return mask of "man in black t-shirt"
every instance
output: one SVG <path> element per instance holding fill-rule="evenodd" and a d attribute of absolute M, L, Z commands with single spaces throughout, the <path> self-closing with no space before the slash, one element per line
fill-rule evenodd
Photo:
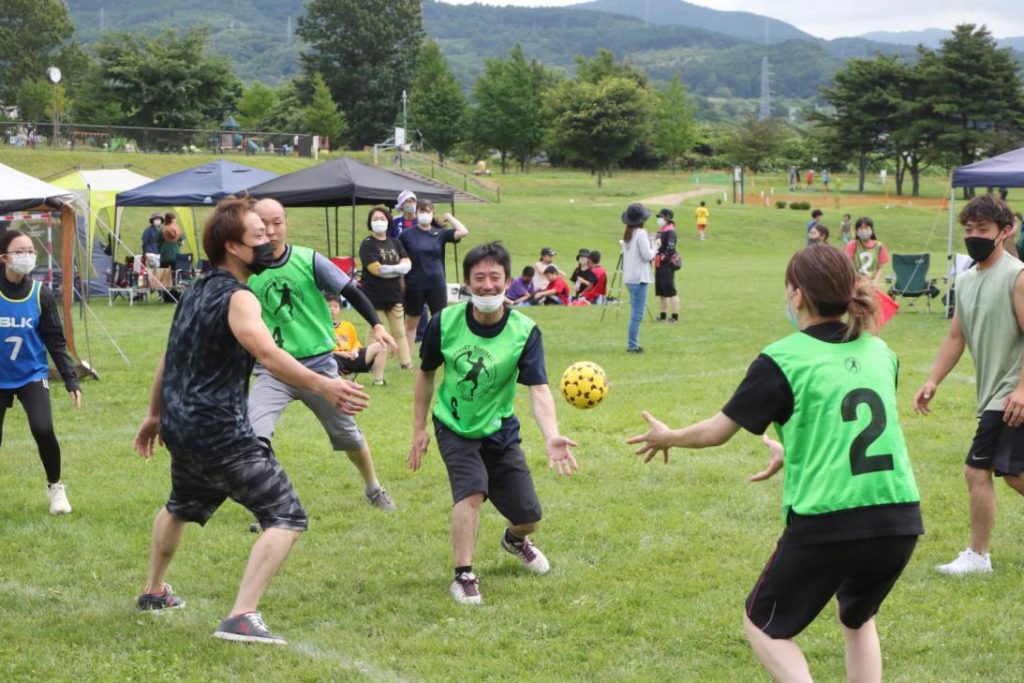
<path fill-rule="evenodd" d="M 214 269 L 188 288 L 174 315 L 166 351 L 157 365 L 148 413 L 135 438 L 135 448 L 143 458 L 151 457 L 158 437 L 171 453 L 172 493 L 154 521 L 149 570 L 144 591 L 137 600 L 137 610 L 158 611 L 183 607 L 184 603 L 163 580 L 188 521 L 204 524 L 227 497 L 237 501 L 255 515 L 264 531 L 253 547 L 233 609 L 213 635 L 226 640 L 284 644 L 284 640 L 269 631 L 257 610 L 259 599 L 308 522 L 290 481 L 266 443 L 256 438 L 247 416 L 247 384 L 255 360 L 285 383 L 317 392 L 348 415 L 366 408 L 369 397 L 344 380 L 331 379 L 308 370 L 275 344 L 261 317 L 260 303 L 245 284 L 249 276 L 262 271 L 273 257 L 264 226 L 248 200 L 230 198 L 222 201 L 205 225 L 204 248 Z"/>

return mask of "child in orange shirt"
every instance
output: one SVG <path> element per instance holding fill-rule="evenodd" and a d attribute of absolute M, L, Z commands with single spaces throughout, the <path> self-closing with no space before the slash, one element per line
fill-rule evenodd
<path fill-rule="evenodd" d="M 339 297 L 332 293 L 325 294 L 332 317 L 336 340 L 334 355 L 340 374 L 345 376 L 361 372 L 373 372 L 373 386 L 385 386 L 384 371 L 387 355 L 381 344 L 373 342 L 366 347 L 361 347 L 355 326 L 351 323 L 340 318 L 341 304 Z"/>

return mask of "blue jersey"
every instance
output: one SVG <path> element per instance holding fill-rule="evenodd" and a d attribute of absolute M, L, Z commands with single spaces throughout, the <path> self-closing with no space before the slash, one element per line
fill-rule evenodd
<path fill-rule="evenodd" d="M 41 317 L 40 292 L 41 284 L 34 281 L 29 296 L 20 300 L 12 300 L 0 294 L 0 389 L 13 389 L 22 387 L 36 380 L 47 378 L 49 371 L 45 346 L 38 332 L 38 328 Z"/>

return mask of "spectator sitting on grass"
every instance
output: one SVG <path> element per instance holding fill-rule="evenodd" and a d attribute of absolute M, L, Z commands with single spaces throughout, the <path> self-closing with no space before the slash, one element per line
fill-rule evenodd
<path fill-rule="evenodd" d="M 533 266 L 525 266 L 520 277 L 512 281 L 505 295 L 507 303 L 511 305 L 531 305 L 533 295 L 535 291 L 533 284 L 533 280 L 535 273 Z"/>
<path fill-rule="evenodd" d="M 568 304 L 569 294 L 569 287 L 559 274 L 558 268 L 553 265 L 548 265 L 544 271 L 544 275 L 548 282 L 548 287 L 543 290 L 535 292 L 533 296 L 536 304 L 553 305 L 564 305 Z"/>
<path fill-rule="evenodd" d="M 373 386 L 385 386 L 384 371 L 387 358 L 386 349 L 379 342 L 372 342 L 366 347 L 361 347 L 356 329 L 353 324 L 340 318 L 341 304 L 339 295 L 329 292 L 324 295 L 328 303 L 334 329 L 336 342 L 333 353 L 340 373 L 344 379 L 355 373 L 366 372 L 373 372 Z"/>
<path fill-rule="evenodd" d="M 590 252 L 588 249 L 579 249 L 577 256 L 578 264 L 571 276 L 570 279 L 575 289 L 575 298 L 582 298 L 586 291 L 597 284 L 597 276 L 591 269 L 590 258 L 589 260 Z"/>

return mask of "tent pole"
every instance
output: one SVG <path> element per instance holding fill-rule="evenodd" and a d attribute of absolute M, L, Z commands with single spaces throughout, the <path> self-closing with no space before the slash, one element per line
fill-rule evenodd
<path fill-rule="evenodd" d="M 354 262 L 356 256 L 355 244 L 356 240 L 356 207 L 354 201 L 352 205 L 351 236 L 351 254 Z"/>
<path fill-rule="evenodd" d="M 953 256 L 953 241 L 954 219 L 955 188 L 953 187 L 951 181 L 949 203 L 948 228 L 948 239 L 947 260 L 952 266 Z"/>
<path fill-rule="evenodd" d="M 339 206 L 334 206 L 334 242 L 336 251 L 335 256 L 340 256 L 340 245 L 339 222 Z"/>
<path fill-rule="evenodd" d="M 325 205 L 325 224 L 327 243 L 327 254 L 330 258 L 331 250 L 330 220 L 329 213 L 329 208 Z"/>

